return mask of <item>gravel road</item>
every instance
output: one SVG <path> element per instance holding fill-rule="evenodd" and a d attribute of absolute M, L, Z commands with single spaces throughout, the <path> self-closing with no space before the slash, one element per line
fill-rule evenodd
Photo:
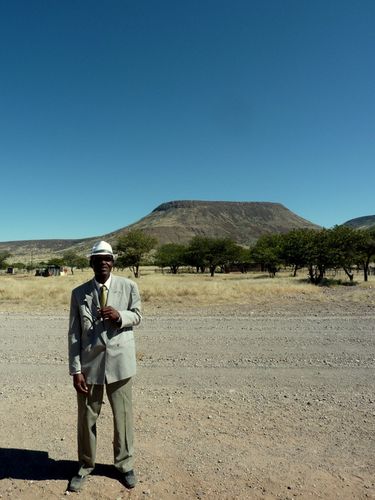
<path fill-rule="evenodd" d="M 134 388 L 136 440 L 136 466 L 139 482 L 134 490 L 126 491 L 112 474 L 112 424 L 109 403 L 105 402 L 98 424 L 98 466 L 81 493 L 68 495 L 81 499 L 286 499 L 356 499 L 375 498 L 375 402 L 374 379 L 375 356 L 374 315 L 365 310 L 321 311 L 313 307 L 282 314 L 238 308 L 225 311 L 204 310 L 180 314 L 149 314 L 137 332 L 139 366 Z M 67 314 L 54 316 L 1 313 L 0 318 L 1 353 L 0 358 L 1 389 L 0 394 L 0 498 L 25 499 L 65 499 L 68 479 L 76 470 L 76 407 L 75 396 L 67 370 Z"/>

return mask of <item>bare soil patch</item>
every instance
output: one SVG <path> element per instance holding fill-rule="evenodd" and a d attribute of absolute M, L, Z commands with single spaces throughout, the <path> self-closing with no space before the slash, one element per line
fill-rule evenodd
<path fill-rule="evenodd" d="M 109 403 L 105 404 L 98 423 L 98 466 L 81 493 L 68 495 L 82 499 L 291 499 L 295 498 L 352 499 L 375 498 L 374 460 L 375 418 L 374 370 L 375 364 L 374 312 L 371 301 L 352 299 L 346 289 L 342 296 L 318 302 L 280 297 L 278 302 L 256 305 L 208 306 L 181 311 L 146 307 L 145 319 L 137 334 L 139 368 L 135 382 L 136 470 L 140 481 L 134 490 L 127 492 L 112 473 L 112 424 Z M 69 476 L 76 471 L 76 398 L 67 371 L 67 313 L 47 314 L 4 313 L 0 315 L 0 376 L 2 381 L 0 395 L 0 498 L 25 499 L 63 499 Z"/>

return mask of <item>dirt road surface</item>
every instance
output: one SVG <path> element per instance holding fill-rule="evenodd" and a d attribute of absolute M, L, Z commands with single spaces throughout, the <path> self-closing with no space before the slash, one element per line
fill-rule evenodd
<path fill-rule="evenodd" d="M 293 306 L 289 309 L 253 310 L 249 307 L 197 310 L 181 314 L 163 311 L 146 315 L 143 325 L 137 329 L 138 371 L 134 387 L 136 444 L 136 470 L 139 481 L 135 489 L 128 492 L 119 482 L 112 471 L 112 419 L 109 405 L 106 399 L 98 423 L 97 469 L 79 494 L 65 492 L 69 477 L 76 472 L 76 400 L 67 369 L 67 315 L 34 315 L 1 313 L 0 396 L 0 498 L 29 499 L 135 499 L 360 499 L 375 498 L 375 394 L 374 373 L 375 361 L 374 310 L 365 307 L 324 309 L 312 305 L 301 310 Z"/>

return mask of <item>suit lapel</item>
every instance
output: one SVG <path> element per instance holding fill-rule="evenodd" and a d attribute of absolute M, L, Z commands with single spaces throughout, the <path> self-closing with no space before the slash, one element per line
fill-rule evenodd
<path fill-rule="evenodd" d="M 85 308 L 87 308 L 90 318 L 95 320 L 98 316 L 98 308 L 100 308 L 99 301 L 99 297 L 94 278 L 89 284 L 86 292 L 84 300 L 85 304 Z M 96 334 L 104 345 L 106 344 L 107 338 L 106 332 L 104 330 L 104 322 L 100 320 L 93 323 Z"/>
<path fill-rule="evenodd" d="M 93 314 L 94 310 L 96 314 L 96 311 L 99 306 L 99 298 L 97 288 L 93 279 L 89 284 L 89 288 L 86 294 L 85 295 L 85 301 L 88 307 Z"/>
<path fill-rule="evenodd" d="M 120 283 L 115 276 L 112 275 L 111 281 L 111 285 L 109 289 L 108 295 L 108 299 L 107 303 L 116 309 L 118 309 L 121 303 L 121 295 L 122 291 L 121 286 L 119 286 Z"/>

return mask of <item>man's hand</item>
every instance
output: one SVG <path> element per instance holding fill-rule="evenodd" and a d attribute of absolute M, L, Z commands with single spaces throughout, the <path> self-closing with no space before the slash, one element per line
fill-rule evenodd
<path fill-rule="evenodd" d="M 117 310 L 110 306 L 106 306 L 106 307 L 100 309 L 99 312 L 101 316 L 104 320 L 109 320 L 114 322 L 118 322 L 120 318 L 120 314 Z"/>
<path fill-rule="evenodd" d="M 85 376 L 82 373 L 78 374 L 74 374 L 73 377 L 73 383 L 74 387 L 78 393 L 85 394 L 89 393 L 88 392 L 88 388 L 86 382 Z"/>

